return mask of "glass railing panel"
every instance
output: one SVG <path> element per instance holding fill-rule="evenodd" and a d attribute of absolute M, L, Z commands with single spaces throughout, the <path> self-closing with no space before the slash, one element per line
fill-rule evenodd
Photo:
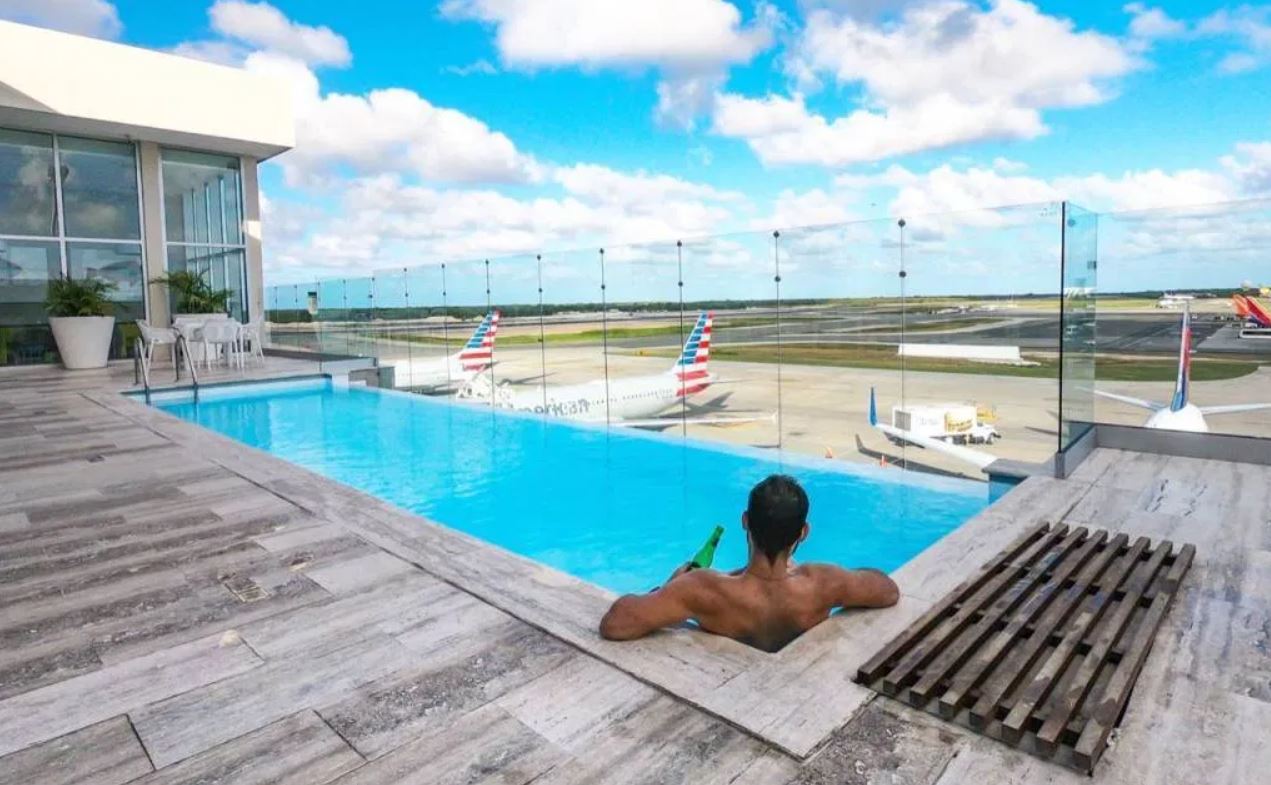
<path fill-rule="evenodd" d="M 318 283 L 312 281 L 277 286 L 278 298 L 278 308 L 269 314 L 267 345 L 272 348 L 289 351 L 316 352 L 320 350 L 319 330 Z"/>
<path fill-rule="evenodd" d="M 1060 330 L 1060 414 L 1058 450 L 1064 452 L 1093 427 L 1096 350 L 1096 308 L 1098 261 L 1098 215 L 1069 202 L 1063 204 L 1062 243 L 1062 290 Z"/>
<path fill-rule="evenodd" d="M 346 310 L 345 315 L 345 354 L 352 358 L 377 358 L 379 350 L 379 335 L 375 318 L 375 282 L 372 276 L 345 279 Z"/>
<path fill-rule="evenodd" d="M 884 440 L 869 428 L 867 413 L 870 389 L 877 388 L 882 400 L 890 403 L 898 394 L 899 373 L 894 342 L 900 316 L 895 295 L 898 268 L 894 260 L 894 221 L 884 220 L 780 230 L 776 241 L 780 260 L 781 289 L 782 387 L 781 442 L 787 452 L 825 457 L 836 461 L 877 462 Z"/>
<path fill-rule="evenodd" d="M 380 370 L 380 384 L 387 386 L 396 386 L 396 363 L 406 354 L 409 343 L 401 337 L 408 331 L 407 297 L 407 271 L 401 267 L 374 271 L 372 279 L 373 306 L 371 310 L 371 321 L 367 328 L 373 332 L 375 341 L 375 357 Z"/>
<path fill-rule="evenodd" d="M 982 464 L 997 457 L 1042 464 L 1054 455 L 1058 437 L 1060 204 L 1044 203 L 995 209 L 907 217 L 897 236 L 904 272 L 903 332 L 897 338 L 903 366 L 902 410 L 890 412 L 894 424 L 939 442 L 969 449 L 969 454 L 937 449 L 907 450 L 908 468 L 985 480 Z"/>
<path fill-rule="evenodd" d="M 549 418 L 572 417 L 598 424 L 606 421 L 604 404 L 607 358 L 605 351 L 606 295 L 601 286 L 601 252 L 597 248 L 544 253 L 538 262 L 543 291 L 543 318 L 541 351 L 543 408 L 540 413 Z"/>
<path fill-rule="evenodd" d="M 710 386 L 687 398 L 689 433 L 698 438 L 776 451 L 780 448 L 781 355 L 779 341 L 781 318 L 775 238 L 770 230 L 687 240 L 684 244 L 684 297 L 689 318 L 705 311 L 713 314 L 708 359 Z"/>
<path fill-rule="evenodd" d="M 1198 431 L 1271 438 L 1271 408 L 1246 408 L 1271 401 L 1271 331 L 1262 326 L 1271 312 L 1271 267 L 1267 263 L 1271 232 L 1271 199 L 1100 215 L 1098 226 L 1099 278 L 1095 416 L 1099 423 Z M 1191 350 L 1187 383 L 1179 385 L 1180 349 L 1184 312 L 1190 313 Z"/>
<path fill-rule="evenodd" d="M 601 322 L 602 336 L 575 334 L 578 345 L 601 343 L 605 356 L 602 370 L 606 381 L 605 416 L 612 427 L 632 427 L 632 423 L 655 423 L 642 429 L 681 439 L 685 433 L 684 419 L 685 407 L 675 370 L 697 315 L 686 312 L 682 300 L 682 248 L 675 242 L 649 244 L 605 247 L 603 263 L 605 307 Z"/>
<path fill-rule="evenodd" d="M 317 350 L 324 355 L 342 356 L 348 353 L 348 305 L 345 279 L 334 279 L 317 282 L 317 312 L 315 316 Z"/>
<path fill-rule="evenodd" d="M 386 308 L 382 312 L 391 326 L 391 336 L 381 354 L 381 364 L 393 368 L 391 385 L 396 389 L 432 396 L 448 397 L 460 382 L 456 364 L 449 359 L 457 350 L 451 347 L 450 324 L 443 294 L 443 267 L 440 263 L 409 268 L 402 271 L 401 290 L 402 307 L 398 309 Z"/>
<path fill-rule="evenodd" d="M 443 268 L 442 306 L 446 316 L 443 345 L 448 355 L 461 355 L 464 348 L 481 327 L 482 323 L 499 305 L 499 293 L 491 274 L 491 263 L 487 260 L 471 260 L 458 262 L 447 262 Z M 479 357 L 476 361 L 459 363 L 463 366 L 462 372 L 453 371 L 452 389 L 456 393 L 463 391 L 465 400 L 469 398 L 468 393 L 477 393 L 475 400 L 485 405 L 494 405 L 491 390 L 497 387 L 499 380 L 499 355 L 497 341 L 486 363 Z"/>
<path fill-rule="evenodd" d="M 498 405 L 522 411 L 541 411 L 544 399 L 544 344 L 545 330 L 540 303 L 540 264 L 536 255 L 518 255 L 491 259 L 489 267 L 492 295 L 492 309 L 500 313 L 492 352 L 497 361 L 491 370 L 496 381 Z"/>

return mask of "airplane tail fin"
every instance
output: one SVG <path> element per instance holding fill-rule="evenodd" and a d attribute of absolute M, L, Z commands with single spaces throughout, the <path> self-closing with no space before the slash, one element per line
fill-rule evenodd
<path fill-rule="evenodd" d="M 1246 319 L 1250 319 L 1250 311 L 1247 299 L 1242 295 L 1237 293 L 1232 295 L 1232 306 L 1238 318 Z"/>
<path fill-rule="evenodd" d="M 495 340 L 497 333 L 500 313 L 497 309 L 486 315 L 462 349 L 455 355 L 464 371 L 479 372 L 483 371 L 491 365 Z"/>
<path fill-rule="evenodd" d="M 1182 318 L 1178 366 L 1178 371 L 1174 393 L 1170 403 L 1170 410 L 1175 412 L 1184 408 L 1188 402 L 1192 345 L 1192 336 L 1189 305 L 1185 303 Z"/>
<path fill-rule="evenodd" d="M 681 385 L 680 392 L 682 398 L 706 389 L 712 382 L 708 369 L 713 317 L 713 313 L 704 311 L 699 316 L 684 346 L 681 354 L 672 369 Z"/>
<path fill-rule="evenodd" d="M 1271 311 L 1259 301 L 1253 297 L 1245 297 L 1244 299 L 1248 309 L 1247 318 L 1258 327 L 1263 328 L 1271 328 Z"/>
<path fill-rule="evenodd" d="M 871 386 L 868 409 L 868 421 L 871 426 L 876 426 L 878 423 L 875 388 Z"/>

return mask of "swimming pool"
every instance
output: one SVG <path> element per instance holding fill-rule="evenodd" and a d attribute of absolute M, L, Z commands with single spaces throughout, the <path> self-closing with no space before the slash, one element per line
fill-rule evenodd
<path fill-rule="evenodd" d="M 186 397 L 153 400 L 159 408 L 441 523 L 618 592 L 649 590 L 694 553 L 717 523 L 727 526 L 715 566 L 726 569 L 744 564 L 746 546 L 739 519 L 750 486 L 770 473 L 784 471 L 797 477 L 810 494 L 812 534 L 799 550 L 798 559 L 893 570 L 990 503 L 986 484 L 711 443 L 612 428 L 576 425 L 391 391 L 340 385 L 318 380 L 205 388 L 197 404 Z"/>

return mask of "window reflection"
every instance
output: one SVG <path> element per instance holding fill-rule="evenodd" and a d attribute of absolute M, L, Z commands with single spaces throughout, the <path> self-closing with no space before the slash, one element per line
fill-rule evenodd
<path fill-rule="evenodd" d="M 227 289 L 231 293 L 227 311 L 232 317 L 241 321 L 246 321 L 245 280 L 245 252 L 241 249 L 210 246 L 189 246 L 169 245 L 168 250 L 168 271 L 191 271 L 201 276 L 215 289 Z M 169 304 L 175 314 L 175 301 Z"/>
<path fill-rule="evenodd" d="M 121 321 L 129 321 L 144 317 L 144 276 L 140 245 L 111 243 L 67 242 L 67 252 L 70 277 L 99 279 L 114 283 L 117 287 L 110 297 L 116 304 L 115 317 Z"/>
<path fill-rule="evenodd" d="M 162 168 L 166 235 L 168 242 L 221 244 L 234 245 L 243 243 L 239 207 L 240 177 L 237 158 L 181 151 L 164 150 Z"/>
<path fill-rule="evenodd" d="M 60 255 L 57 241 L 9 240 L 0 240 L 0 325 L 18 325 L 37 324 L 45 321 L 44 301 L 47 291 L 48 281 L 60 275 Z"/>
<path fill-rule="evenodd" d="M 57 232 L 53 144 L 52 137 L 47 135 L 0 129 L 0 234 L 54 237 Z"/>
<path fill-rule="evenodd" d="M 59 149 L 62 171 L 63 208 L 67 237 L 118 239 L 140 239 L 140 222 L 138 206 L 138 186 L 133 144 L 68 137 L 59 137 Z"/>

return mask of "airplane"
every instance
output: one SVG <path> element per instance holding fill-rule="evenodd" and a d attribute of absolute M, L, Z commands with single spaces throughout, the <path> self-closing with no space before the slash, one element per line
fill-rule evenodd
<path fill-rule="evenodd" d="M 506 381 L 495 388 L 487 375 L 475 377 L 457 393 L 456 397 L 465 400 L 493 402 L 495 407 L 568 420 L 643 428 L 666 428 L 685 422 L 692 424 L 725 425 L 752 422 L 766 417 L 709 416 L 685 418 L 681 416 L 656 416 L 691 396 L 704 391 L 720 380 L 708 370 L 713 313 L 702 312 L 674 365 L 664 373 L 596 381 L 570 385 L 554 385 L 514 390 Z"/>
<path fill-rule="evenodd" d="M 457 388 L 471 381 L 493 365 L 493 352 L 501 313 L 496 309 L 485 316 L 462 348 L 453 354 L 445 357 L 414 358 L 394 362 L 394 387 L 438 391 Z"/>
<path fill-rule="evenodd" d="M 1179 364 L 1174 393 L 1169 403 L 1165 404 L 1094 389 L 1096 395 L 1152 411 L 1143 427 L 1147 428 L 1202 433 L 1210 432 L 1204 416 L 1271 409 L 1271 403 L 1240 404 L 1200 407 L 1189 401 L 1192 337 L 1189 304 L 1184 303 L 1179 354 Z M 868 414 L 869 424 L 889 437 L 941 453 L 983 469 L 996 460 L 997 456 L 976 449 L 948 443 L 942 440 L 880 422 L 878 418 L 874 391 L 871 387 Z"/>
<path fill-rule="evenodd" d="M 1189 402 L 1191 354 L 1193 350 L 1190 312 L 1190 308 L 1185 305 L 1182 317 L 1178 372 L 1173 396 L 1168 404 L 1160 403 L 1112 393 L 1096 389 L 1095 393 L 1100 396 L 1146 409 L 1152 412 L 1143 427 L 1150 428 L 1205 433 L 1210 431 L 1204 416 L 1267 409 L 1271 409 L 1271 403 L 1245 404 L 1201 407 Z"/>
<path fill-rule="evenodd" d="M 1184 306 L 1190 303 L 1195 297 L 1191 295 L 1180 295 L 1168 293 L 1164 293 L 1157 303 L 1155 308 L 1162 309 L 1172 309 Z"/>
<path fill-rule="evenodd" d="M 1232 299 L 1233 307 L 1238 317 L 1246 321 L 1241 335 L 1247 334 L 1264 335 L 1271 331 L 1271 312 L 1253 297 L 1239 294 L 1233 294 Z"/>

